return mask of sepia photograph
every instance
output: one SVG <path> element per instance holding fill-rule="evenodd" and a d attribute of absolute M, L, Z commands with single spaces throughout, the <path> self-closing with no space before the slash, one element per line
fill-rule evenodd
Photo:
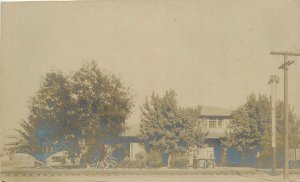
<path fill-rule="evenodd" d="M 300 0 L 111 0 L 69 1 L 8 1 L 1 1 L 0 111 L 0 182 L 153 182 L 172 182 L 191 181 L 216 182 L 220 181 L 241 182 L 284 182 L 300 182 Z"/>

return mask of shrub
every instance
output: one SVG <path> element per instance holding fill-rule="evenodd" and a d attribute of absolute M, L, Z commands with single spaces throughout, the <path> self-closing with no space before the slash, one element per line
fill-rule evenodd
<path fill-rule="evenodd" d="M 130 161 L 131 163 L 131 159 L 127 157 L 125 157 L 122 161 L 118 163 L 118 167 L 123 168 L 128 168 L 129 166 Z"/>
<path fill-rule="evenodd" d="M 130 161 L 129 164 L 129 168 L 145 168 L 146 166 L 144 162 L 145 161 L 136 160 L 132 160 L 134 161 Z"/>
<path fill-rule="evenodd" d="M 135 156 L 136 161 L 137 160 L 141 160 L 144 161 L 146 160 L 146 155 L 148 155 L 144 152 L 138 152 Z"/>
<path fill-rule="evenodd" d="M 170 167 L 173 168 L 182 168 L 180 169 L 186 168 L 188 167 L 188 163 L 189 163 L 188 159 L 184 156 L 177 156 L 179 157 L 172 158 L 170 161 Z"/>
<path fill-rule="evenodd" d="M 135 155 L 135 160 L 133 160 L 127 157 L 118 164 L 118 167 L 123 168 L 157 168 L 162 167 L 161 156 L 156 152 L 152 152 L 148 153 L 144 152 L 140 152 Z"/>
<path fill-rule="evenodd" d="M 145 161 L 146 167 L 151 168 L 157 168 L 162 167 L 161 155 L 157 152 L 150 152 L 146 154 L 145 157 Z"/>
<path fill-rule="evenodd" d="M 131 159 L 127 157 L 128 158 L 126 158 L 122 161 L 119 163 L 118 167 L 125 168 L 145 168 L 146 166 L 144 161 L 140 160 L 131 160 Z"/>

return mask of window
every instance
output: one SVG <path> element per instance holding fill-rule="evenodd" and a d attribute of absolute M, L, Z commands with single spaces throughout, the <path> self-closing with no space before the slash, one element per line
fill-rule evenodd
<path fill-rule="evenodd" d="M 216 120 L 210 120 L 209 123 L 209 128 L 216 128 L 217 127 L 217 123 Z"/>
<path fill-rule="evenodd" d="M 218 120 L 218 128 L 222 128 L 222 120 Z"/>

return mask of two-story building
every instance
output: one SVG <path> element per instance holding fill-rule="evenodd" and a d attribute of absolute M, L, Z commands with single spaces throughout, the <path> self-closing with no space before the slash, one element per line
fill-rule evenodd
<path fill-rule="evenodd" d="M 214 152 L 216 160 L 216 165 L 224 165 L 231 166 L 240 165 L 257 166 L 257 157 L 255 153 L 249 153 L 244 160 L 243 165 L 241 159 L 239 152 L 234 148 L 227 148 L 222 145 L 222 141 L 225 137 L 228 130 L 228 126 L 230 122 L 234 122 L 232 119 L 232 111 L 229 109 L 220 108 L 216 107 L 212 107 L 202 106 L 199 121 L 204 128 L 208 131 L 206 142 L 209 147 L 214 147 Z"/>
<path fill-rule="evenodd" d="M 227 152 L 226 154 L 226 149 L 222 146 L 221 141 L 225 136 L 226 134 L 227 127 L 231 121 L 231 110 L 222 108 L 214 107 L 202 106 L 201 108 L 199 122 L 201 122 L 202 127 L 205 128 L 208 133 L 207 137 L 206 142 L 209 147 L 214 147 L 214 151 L 217 165 L 218 164 L 222 163 L 221 162 L 225 163 L 228 157 Z"/>
<path fill-rule="evenodd" d="M 201 108 L 199 122 L 201 122 L 201 126 L 207 130 L 208 132 L 206 143 L 209 147 L 214 147 L 214 151 L 217 165 L 224 161 L 225 164 L 226 159 L 234 157 L 236 153 L 231 156 L 232 152 L 226 153 L 225 149 L 221 144 L 221 140 L 225 137 L 228 124 L 231 122 L 231 109 L 226 109 L 215 107 L 202 106 Z M 127 144 L 125 144 L 127 152 L 127 156 L 133 159 L 137 151 L 142 151 L 138 143 L 143 141 L 140 140 L 133 140 Z M 137 138 L 139 130 L 139 125 L 129 125 L 129 130 L 125 133 L 124 137 L 128 137 Z M 163 159 L 162 160 L 164 164 L 167 164 L 168 154 L 162 154 Z"/>

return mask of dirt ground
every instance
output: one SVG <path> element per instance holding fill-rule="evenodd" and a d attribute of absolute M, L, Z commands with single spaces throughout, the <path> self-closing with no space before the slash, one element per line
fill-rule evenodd
<path fill-rule="evenodd" d="M 219 181 L 228 182 L 266 182 L 270 181 L 279 182 L 284 181 L 282 175 L 278 176 L 271 176 L 264 174 L 259 174 L 255 175 L 156 175 L 158 176 L 152 175 L 132 175 L 100 176 L 30 176 L 13 176 L 1 177 L 1 180 L 8 182 L 54 182 L 52 181 L 59 182 L 128 182 L 187 182 L 199 182 L 197 181 L 206 182 L 221 182 Z M 300 182 L 300 175 L 290 175 L 288 182 L 289 181 L 296 182 Z"/>

